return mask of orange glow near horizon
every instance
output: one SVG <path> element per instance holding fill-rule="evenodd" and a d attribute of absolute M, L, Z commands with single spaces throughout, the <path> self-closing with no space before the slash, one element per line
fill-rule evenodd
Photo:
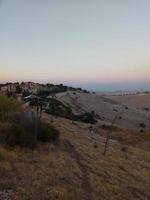
<path fill-rule="evenodd" d="M 106 69 L 108 70 L 103 69 L 93 70 L 92 68 L 88 68 L 85 70 L 80 70 L 76 71 L 66 70 L 65 71 L 61 70 L 58 72 L 49 69 L 48 72 L 40 70 L 39 71 L 34 68 L 32 68 L 28 71 L 20 68 L 18 71 L 14 70 L 13 71 L 13 66 L 12 70 L 0 69 L 0 78 L 1 82 L 14 81 L 27 81 L 31 80 L 36 81 L 44 81 L 42 82 L 48 81 L 57 82 L 84 83 L 121 83 L 139 81 L 146 81 L 150 80 L 150 67 L 138 68 L 121 69 L 119 68 L 114 71 L 114 68 L 110 68 L 110 70 Z"/>

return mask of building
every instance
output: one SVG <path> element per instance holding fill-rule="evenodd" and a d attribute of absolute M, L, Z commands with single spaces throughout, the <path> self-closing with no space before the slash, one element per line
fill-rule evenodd
<path fill-rule="evenodd" d="M 4 85 L 0 85 L 0 93 L 2 94 L 6 94 L 8 91 L 7 85 L 6 84 Z"/>

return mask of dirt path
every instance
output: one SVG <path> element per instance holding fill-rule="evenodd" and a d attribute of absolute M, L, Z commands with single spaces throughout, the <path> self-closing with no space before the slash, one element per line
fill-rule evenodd
<path fill-rule="evenodd" d="M 92 194 L 91 190 L 92 192 L 92 190 L 88 174 L 87 169 L 82 162 L 83 158 L 82 157 L 78 152 L 72 143 L 67 139 L 65 139 L 64 142 L 65 146 L 66 146 L 68 151 L 71 155 L 72 158 L 76 160 L 77 165 L 78 164 L 80 169 L 82 173 L 82 187 L 84 191 L 84 200 L 91 200 L 93 199 Z"/>

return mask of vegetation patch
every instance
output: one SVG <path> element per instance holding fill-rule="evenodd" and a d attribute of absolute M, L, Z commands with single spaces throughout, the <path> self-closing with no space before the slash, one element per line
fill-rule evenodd
<path fill-rule="evenodd" d="M 48 142 L 52 141 L 55 142 L 59 140 L 60 132 L 53 126 L 46 123 L 41 123 L 40 126 L 40 131 L 38 133 L 38 140 L 39 140 L 43 142 Z"/>
<path fill-rule="evenodd" d="M 110 125 L 104 124 L 99 127 L 105 130 L 117 131 L 121 130 L 116 126 L 114 125 Z"/>
<path fill-rule="evenodd" d="M 142 128 L 146 128 L 146 125 L 144 123 L 140 123 L 139 126 Z"/>
<path fill-rule="evenodd" d="M 6 139 L 6 141 L 7 145 L 12 146 L 17 146 L 33 148 L 36 146 L 36 138 L 32 132 L 29 132 L 25 131 L 24 127 L 23 127 L 20 125 L 13 124 L 8 132 Z"/>
<path fill-rule="evenodd" d="M 49 100 L 49 106 L 47 110 L 45 111 L 49 114 L 50 114 L 62 117 L 75 121 L 80 121 L 86 123 L 92 123 L 92 124 L 96 123 L 95 117 L 95 113 L 92 113 L 86 112 L 82 114 L 78 115 L 76 115 L 73 113 L 71 108 L 70 105 L 66 105 L 62 103 L 63 102 L 57 100 L 53 98 Z"/>
<path fill-rule="evenodd" d="M 93 124 L 97 122 L 93 114 L 88 112 L 83 113 L 85 114 L 77 115 L 73 115 L 72 120 L 76 121 L 80 121 L 85 123 L 89 123 Z"/>
<path fill-rule="evenodd" d="M 47 113 L 58 116 L 68 118 L 72 118 L 73 115 L 71 107 L 68 105 L 66 105 L 59 101 L 55 99 L 51 98 L 49 101 L 49 108 L 47 109 Z"/>
<path fill-rule="evenodd" d="M 9 120 L 12 116 L 13 113 L 16 112 L 20 111 L 21 109 L 21 103 L 20 103 L 13 98 L 10 98 L 4 95 L 0 95 L 0 121 L 3 121 L 1 122 Z"/>
<path fill-rule="evenodd" d="M 14 147 L 12 146 L 17 146 L 33 148 L 35 147 L 38 141 L 47 142 L 53 142 L 58 140 L 59 138 L 59 131 L 53 126 L 42 122 L 40 119 L 34 112 L 30 111 L 25 112 L 21 112 L 21 104 L 12 98 L 8 98 L 7 96 L 2 96 L 1 94 L 0 99 L 0 120 L 2 121 L 0 124 L 0 133 L 1 131 L 0 138 L 0 142 L 9 146 Z M 7 121 L 9 118 L 9 123 L 6 123 L 6 119 Z M 4 122 L 5 119 L 5 124 Z"/>

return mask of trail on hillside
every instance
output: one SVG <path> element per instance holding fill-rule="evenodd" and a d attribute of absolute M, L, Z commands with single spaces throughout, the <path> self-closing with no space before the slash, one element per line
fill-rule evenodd
<path fill-rule="evenodd" d="M 70 153 L 72 158 L 75 160 L 79 167 L 82 173 L 82 188 L 83 188 L 85 192 L 84 193 L 84 198 L 85 200 L 89 200 L 93 199 L 92 196 L 91 192 L 92 190 L 89 178 L 87 169 L 83 164 L 81 161 L 83 160 L 82 156 L 80 155 L 74 146 L 68 139 L 64 139 L 64 143 L 67 148 L 68 152 Z"/>

